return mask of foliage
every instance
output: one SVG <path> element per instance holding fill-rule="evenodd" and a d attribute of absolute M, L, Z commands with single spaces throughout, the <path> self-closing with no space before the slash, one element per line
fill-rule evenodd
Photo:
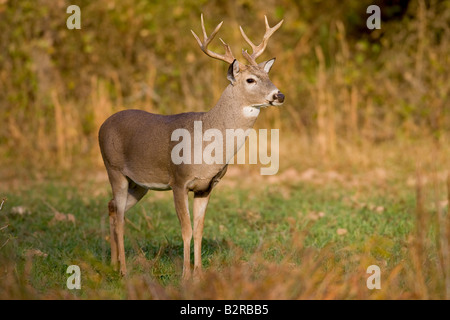
<path fill-rule="evenodd" d="M 449 90 L 449 28 L 450 5 L 448 1 L 379 1 L 384 19 L 381 30 L 370 31 L 365 27 L 366 9 L 372 1 L 344 1 L 337 6 L 331 1 L 269 1 L 263 6 L 251 1 L 157 1 L 135 0 L 113 1 L 77 1 L 81 9 L 82 30 L 69 30 L 65 27 L 69 2 L 63 0 L 15 1 L 7 0 L 0 3 L 0 86 L 0 148 L 7 161 L 42 169 L 43 164 L 69 165 L 98 159 L 96 136 L 102 120 L 121 108 L 138 108 L 165 114 L 189 111 L 208 110 L 215 103 L 226 84 L 226 66 L 203 56 L 189 30 L 200 30 L 199 12 L 205 13 L 207 29 L 211 30 L 221 19 L 225 22 L 220 34 L 238 54 L 244 43 L 237 26 L 242 25 L 252 39 L 259 39 L 263 25 L 263 15 L 267 14 L 271 25 L 284 18 L 284 25 L 270 43 L 265 58 L 278 57 L 272 79 L 288 98 L 283 108 L 271 111 L 261 117 L 260 126 L 282 125 L 285 132 L 306 137 L 325 153 L 333 153 L 340 143 L 373 143 L 400 138 L 433 135 L 439 143 L 445 142 L 444 134 L 449 128 L 448 102 Z M 223 50 L 216 41 L 216 50 Z"/>
<path fill-rule="evenodd" d="M 331 1 L 272 0 L 262 1 L 124 0 L 0 0 L 0 199 L 6 198 L 0 210 L 0 298 L 85 298 L 296 299 L 300 298 L 386 299 L 420 298 L 449 299 L 450 283 L 448 191 L 450 180 L 445 184 L 449 162 L 450 22 L 450 1 L 425 0 Z M 131 276 L 122 280 L 109 265 L 108 223 L 105 208 L 111 194 L 97 144 L 97 129 L 106 118 L 120 109 L 136 108 L 164 114 L 211 109 L 226 86 L 226 65 L 208 58 L 199 49 L 189 30 L 200 31 L 200 13 L 204 13 L 207 31 L 224 21 L 220 34 L 239 58 L 241 48 L 247 49 L 238 29 L 241 24 L 251 39 L 258 43 L 264 29 L 264 14 L 272 25 L 284 18 L 284 25 L 272 38 L 263 59 L 278 57 L 270 77 L 287 97 L 282 108 L 269 108 L 260 114 L 257 127 L 280 129 L 280 174 L 263 178 L 246 165 L 233 173 L 232 167 L 214 192 L 205 223 L 203 261 L 206 271 L 203 281 L 180 284 L 182 249 L 180 231 L 169 193 L 152 193 L 127 214 L 126 251 Z M 83 271 L 82 291 L 73 293 L 65 287 L 67 265 L 79 263 Z M 366 267 L 372 263 L 382 266 L 383 280 L 381 291 L 370 291 L 365 287 Z M 382 20 L 381 30 L 366 29 L 366 7 L 372 3 L 381 6 Z M 67 7 L 73 3 L 81 6 L 81 30 L 66 29 Z M 223 50 L 219 41 L 213 41 L 213 50 Z"/>

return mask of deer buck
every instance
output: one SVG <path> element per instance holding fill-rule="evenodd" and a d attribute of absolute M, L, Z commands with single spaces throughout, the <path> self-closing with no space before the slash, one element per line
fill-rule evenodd
<path fill-rule="evenodd" d="M 281 25 L 283 21 L 271 28 L 265 16 L 266 31 L 262 41 L 258 46 L 254 45 L 240 27 L 241 34 L 252 49 L 252 55 L 242 49 L 243 55 L 250 65 L 240 64 L 234 57 L 229 46 L 221 39 L 226 51 L 223 55 L 210 51 L 208 46 L 220 29 L 223 22 L 218 25 L 208 38 L 201 14 L 201 24 L 204 37 L 203 41 L 191 30 L 201 49 L 208 56 L 229 63 L 227 78 L 230 83 L 226 88 L 215 106 L 207 112 L 193 112 L 170 115 L 158 115 L 139 110 L 126 110 L 115 113 L 104 122 L 99 131 L 99 145 L 112 189 L 113 199 L 108 203 L 110 226 L 111 260 L 113 266 L 119 264 L 121 274 L 126 276 L 126 269 L 124 245 L 124 213 L 133 206 L 150 190 L 172 190 L 176 212 L 180 223 L 184 250 L 183 279 L 191 277 L 190 252 L 191 237 L 194 236 L 194 275 L 201 273 L 201 244 L 205 214 L 212 189 L 226 173 L 228 163 L 231 157 L 227 157 L 221 164 L 193 163 L 175 164 L 171 158 L 171 151 L 177 142 L 172 141 L 171 135 L 176 129 L 183 128 L 194 134 L 194 122 L 202 121 L 202 130 L 215 129 L 224 133 L 227 129 L 241 129 L 246 130 L 252 128 L 262 107 L 282 105 L 284 96 L 269 79 L 268 74 L 276 58 L 258 64 L 256 60 L 264 51 L 271 36 Z M 194 192 L 193 209 L 193 232 L 191 225 L 188 200 L 188 192 Z M 233 146 L 232 157 L 241 146 Z"/>

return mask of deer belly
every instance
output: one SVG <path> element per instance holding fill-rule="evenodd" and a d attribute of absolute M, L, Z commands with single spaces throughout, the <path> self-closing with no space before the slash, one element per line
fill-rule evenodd
<path fill-rule="evenodd" d="M 171 188 L 168 184 L 160 183 L 148 183 L 138 182 L 134 181 L 136 184 L 147 189 L 159 191 L 162 191 L 171 190 Z"/>
<path fill-rule="evenodd" d="M 203 175 L 203 177 L 198 177 L 202 175 L 199 175 L 188 183 L 187 185 L 189 190 L 196 192 L 200 192 L 211 191 L 214 187 L 221 179 L 225 174 L 228 166 L 227 165 L 217 170 L 218 171 L 213 170 L 210 175 Z M 205 177 L 205 176 L 209 176 L 210 177 Z"/>

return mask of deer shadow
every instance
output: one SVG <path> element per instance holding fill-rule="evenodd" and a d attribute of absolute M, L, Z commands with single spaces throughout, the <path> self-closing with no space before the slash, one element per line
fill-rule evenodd
<path fill-rule="evenodd" d="M 140 247 L 141 253 L 142 251 L 147 259 L 168 260 L 174 261 L 179 259 L 182 260 L 184 251 L 182 239 L 176 239 L 166 238 L 166 241 L 163 242 L 151 241 Z M 230 246 L 224 239 L 219 240 L 215 239 L 202 238 L 202 260 L 205 261 L 218 254 L 229 252 Z M 193 240 L 191 243 L 191 262 L 194 258 Z"/>

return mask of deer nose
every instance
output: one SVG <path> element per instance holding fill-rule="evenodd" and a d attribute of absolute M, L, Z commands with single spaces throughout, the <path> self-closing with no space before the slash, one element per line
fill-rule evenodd
<path fill-rule="evenodd" d="M 279 92 L 273 95 L 273 100 L 277 100 L 278 102 L 283 103 L 285 98 L 284 94 L 279 91 Z"/>

